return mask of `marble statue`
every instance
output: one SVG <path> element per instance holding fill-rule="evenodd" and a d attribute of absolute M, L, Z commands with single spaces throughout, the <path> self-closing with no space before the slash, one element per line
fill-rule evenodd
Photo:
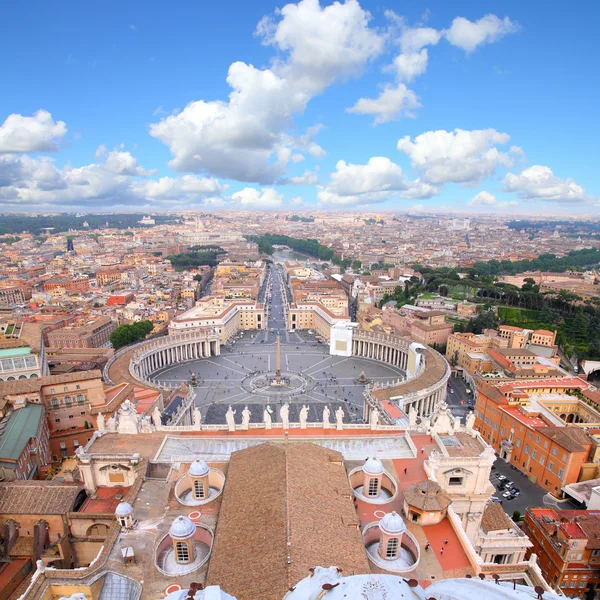
<path fill-rule="evenodd" d="M 414 405 L 410 407 L 409 414 L 408 413 L 409 419 L 409 426 L 412 428 L 416 426 L 417 420 L 417 412 L 414 406 Z"/>
<path fill-rule="evenodd" d="M 155 427 L 152 423 L 150 417 L 144 417 L 138 420 L 138 431 L 141 433 L 151 433 L 155 431 Z"/>
<path fill-rule="evenodd" d="M 193 425 L 196 429 L 200 429 L 201 425 L 201 413 L 199 408 L 195 407 L 193 411 Z"/>
<path fill-rule="evenodd" d="M 231 432 L 235 431 L 235 422 L 234 415 L 235 415 L 237 411 L 233 410 L 230 404 L 227 412 L 226 415 L 226 421 L 228 428 L 229 431 Z"/>
<path fill-rule="evenodd" d="M 104 432 L 106 427 L 105 418 L 103 414 L 104 413 L 99 413 L 97 419 L 97 430 L 100 432 Z"/>
<path fill-rule="evenodd" d="M 325 406 L 324 410 L 323 411 L 323 418 L 322 416 L 323 422 L 323 428 L 325 429 L 329 429 L 330 427 L 330 420 L 329 422 L 330 414 L 330 410 L 328 406 Z"/>
<path fill-rule="evenodd" d="M 247 406 L 246 405 L 244 409 L 242 412 L 242 430 L 248 430 L 250 421 L 251 414 Z"/>
<path fill-rule="evenodd" d="M 466 429 L 472 431 L 474 427 L 476 417 L 475 416 L 474 412 L 469 413 L 471 414 L 467 414 L 465 426 L 466 424 Z"/>
<path fill-rule="evenodd" d="M 309 409 L 307 405 L 303 405 L 301 409 L 299 414 L 300 426 L 301 429 L 306 429 L 307 427 L 307 422 Z"/>
<path fill-rule="evenodd" d="M 113 433 L 117 431 L 117 419 L 114 415 L 113 417 L 109 418 L 106 423 L 106 431 L 110 433 Z"/>
<path fill-rule="evenodd" d="M 265 429 L 271 429 L 272 427 L 272 419 L 271 414 L 272 416 L 273 411 L 269 405 L 267 405 L 264 411 L 263 416 L 263 420 L 265 425 Z"/>
<path fill-rule="evenodd" d="M 155 407 L 152 414 L 152 420 L 154 425 L 157 429 L 162 425 L 161 416 L 161 412 L 158 406 L 155 406 Z"/>
<path fill-rule="evenodd" d="M 75 450 L 75 455 L 80 459 L 82 458 L 85 453 L 84 447 L 82 446 L 78 446 Z"/>
<path fill-rule="evenodd" d="M 370 418 L 369 423 L 370 421 L 370 427 L 373 431 L 374 430 L 378 429 L 379 423 L 379 412 L 376 408 L 371 411 Z"/>
<path fill-rule="evenodd" d="M 139 422 L 141 417 L 137 413 L 134 406 L 129 399 L 126 399 L 118 410 L 118 420 L 116 427 L 119 434 L 135 434 L 139 433 L 140 426 Z"/>
<path fill-rule="evenodd" d="M 289 428 L 289 406 L 287 403 L 282 406 L 280 410 L 280 414 L 284 430 L 290 429 Z"/>
<path fill-rule="evenodd" d="M 339 406 L 335 413 L 336 421 L 336 429 L 338 430 L 342 430 L 343 428 L 343 424 L 344 412 L 342 408 L 340 407 Z"/>

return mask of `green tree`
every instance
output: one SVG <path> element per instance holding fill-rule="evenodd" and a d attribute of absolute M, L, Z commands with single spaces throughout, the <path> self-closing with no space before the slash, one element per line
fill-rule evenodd
<path fill-rule="evenodd" d="M 362 267 L 362 262 L 359 260 L 353 260 L 352 263 L 352 269 L 356 271 L 360 270 Z"/>

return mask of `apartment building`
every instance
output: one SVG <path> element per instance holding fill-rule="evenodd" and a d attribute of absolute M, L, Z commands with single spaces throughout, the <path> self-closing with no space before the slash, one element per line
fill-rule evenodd
<path fill-rule="evenodd" d="M 88 278 L 56 278 L 54 279 L 50 279 L 44 282 L 44 291 L 52 293 L 60 293 L 83 292 L 90 290 L 90 282 Z"/>
<path fill-rule="evenodd" d="M 529 552 L 537 555 L 540 569 L 546 581 L 568 597 L 573 598 L 594 597 L 600 583 L 600 511 L 557 510 L 548 507 L 527 509 L 522 528 L 534 545 Z"/>
<path fill-rule="evenodd" d="M 221 343 L 225 343 L 240 330 L 256 330 L 263 329 L 266 321 L 264 305 L 250 300 L 230 300 L 209 296 L 198 301 L 194 307 L 171 320 L 169 327 L 169 334 L 199 331 L 208 329 L 217 330 L 221 339 Z"/>
<path fill-rule="evenodd" d="M 475 410 L 475 427 L 501 458 L 515 466 L 531 480 L 555 495 L 561 495 L 562 486 L 579 481 L 583 467 L 595 453 L 597 443 L 582 427 L 588 424 L 592 427 L 600 427 L 600 414 L 586 405 L 584 412 L 583 402 L 573 395 L 585 383 L 575 378 L 565 378 L 553 380 L 489 383 L 478 383 Z M 576 424 L 573 415 L 583 415 L 587 416 Z"/>
<path fill-rule="evenodd" d="M 51 331 L 47 335 L 49 346 L 53 348 L 96 348 L 105 347 L 110 344 L 110 334 L 116 329 L 117 325 L 110 317 L 99 317 L 83 323 L 72 325 Z"/>
<path fill-rule="evenodd" d="M 62 457 L 72 456 L 78 446 L 83 445 L 90 439 L 95 428 L 95 418 L 91 416 L 93 407 L 105 405 L 105 395 L 100 370 L 94 370 L 43 377 L 33 380 L 20 380 L 0 383 L 0 401 L 16 407 L 26 402 L 31 402 L 43 407 L 45 427 L 47 443 L 52 461 L 56 462 Z"/>
<path fill-rule="evenodd" d="M 17 305 L 22 304 L 26 301 L 25 292 L 23 287 L 15 286 L 13 287 L 0 287 L 0 307 L 9 307 Z"/>

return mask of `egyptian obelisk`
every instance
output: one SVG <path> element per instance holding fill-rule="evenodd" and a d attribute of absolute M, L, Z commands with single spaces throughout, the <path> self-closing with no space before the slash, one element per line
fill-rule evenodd
<path fill-rule="evenodd" d="M 277 336 L 276 351 L 276 383 L 280 385 L 281 379 L 281 367 L 280 344 L 280 335 Z"/>

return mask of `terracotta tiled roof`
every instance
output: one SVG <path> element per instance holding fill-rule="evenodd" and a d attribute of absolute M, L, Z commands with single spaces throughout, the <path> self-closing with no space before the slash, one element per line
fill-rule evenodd
<path fill-rule="evenodd" d="M 370 569 L 362 539 L 341 454 L 309 443 L 279 444 L 268 443 L 232 453 L 208 574 L 208 585 L 218 584 L 239 600 L 279 600 L 289 588 L 308 574 L 308 569 L 317 565 L 335 565 L 343 568 L 345 574 L 368 573 Z"/>
<path fill-rule="evenodd" d="M 489 503 L 484 510 L 481 523 L 481 527 L 485 532 L 512 529 L 513 525 L 512 522 L 499 503 Z"/>
<path fill-rule="evenodd" d="M 452 501 L 449 495 L 441 489 L 441 487 L 435 482 L 430 480 L 427 480 L 410 485 L 404 492 L 404 499 L 410 506 L 423 511 L 440 511 L 444 510 L 450 505 Z"/>
<path fill-rule="evenodd" d="M 539 431 L 558 444 L 562 447 L 570 452 L 583 452 L 584 448 L 567 434 L 564 428 L 547 427 L 545 428 L 540 428 Z"/>
<path fill-rule="evenodd" d="M 78 493 L 83 489 L 79 484 L 72 483 L 45 481 L 13 481 L 0 485 L 0 514 L 61 515 L 72 510 Z"/>

